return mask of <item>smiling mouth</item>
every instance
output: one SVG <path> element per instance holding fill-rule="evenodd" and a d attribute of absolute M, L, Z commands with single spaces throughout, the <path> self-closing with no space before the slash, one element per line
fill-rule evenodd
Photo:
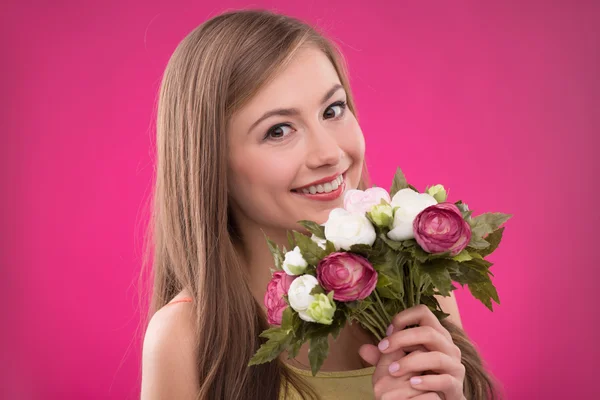
<path fill-rule="evenodd" d="M 335 192 L 342 186 L 344 185 L 345 177 L 345 172 L 333 179 L 332 181 L 315 185 L 311 185 L 291 190 L 292 192 L 300 194 L 312 195 L 325 194 Z"/>

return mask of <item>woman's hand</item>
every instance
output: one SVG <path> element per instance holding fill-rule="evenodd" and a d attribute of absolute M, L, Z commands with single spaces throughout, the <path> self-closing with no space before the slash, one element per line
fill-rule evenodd
<path fill-rule="evenodd" d="M 463 393 L 463 385 L 465 369 L 462 363 L 460 350 L 453 342 L 450 334 L 440 323 L 436 316 L 424 305 L 419 305 L 403 311 L 395 316 L 386 338 L 380 342 L 379 349 L 371 345 L 363 345 L 360 350 L 360 355 L 368 362 L 377 366 L 373 376 L 374 391 L 377 400 L 402 400 L 406 399 L 427 400 L 441 399 L 448 400 L 465 400 Z M 421 380 L 421 383 L 410 382 L 413 377 Z M 432 371 L 436 374 L 421 375 L 426 371 Z M 418 327 L 403 329 L 412 325 L 419 325 Z"/>

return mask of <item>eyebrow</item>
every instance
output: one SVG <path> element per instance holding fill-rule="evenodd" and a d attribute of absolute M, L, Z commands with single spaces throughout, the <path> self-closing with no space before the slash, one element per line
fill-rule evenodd
<path fill-rule="evenodd" d="M 248 132 L 252 132 L 255 127 L 264 120 L 270 117 L 275 116 L 291 116 L 300 114 L 299 110 L 295 108 L 283 108 L 271 110 L 262 115 L 259 119 L 254 122 L 249 129 Z M 338 83 L 333 86 L 323 97 L 320 104 L 323 104 L 333 96 L 333 94 L 344 86 Z"/>

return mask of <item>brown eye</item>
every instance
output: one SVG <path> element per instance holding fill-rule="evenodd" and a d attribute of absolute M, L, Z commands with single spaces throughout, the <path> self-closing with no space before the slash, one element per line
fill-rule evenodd
<path fill-rule="evenodd" d="M 325 119 L 335 118 L 340 116 L 343 115 L 344 111 L 346 107 L 346 103 L 342 101 L 341 101 L 334 103 L 328 107 L 324 114 Z M 339 108 L 339 109 L 337 116 L 334 110 L 337 108 Z"/>
<path fill-rule="evenodd" d="M 283 128 L 291 128 L 286 124 L 281 124 L 275 126 L 268 130 L 265 136 L 265 140 L 270 138 L 275 139 L 275 140 L 284 138 L 286 135 L 285 129 Z"/>

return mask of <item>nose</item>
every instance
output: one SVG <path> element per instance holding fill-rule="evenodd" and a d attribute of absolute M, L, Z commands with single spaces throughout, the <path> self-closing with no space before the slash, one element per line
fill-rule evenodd
<path fill-rule="evenodd" d="M 333 132 L 328 131 L 324 126 L 317 126 L 309 128 L 309 133 L 308 137 L 309 143 L 307 147 L 307 166 L 312 169 L 319 168 L 325 166 L 334 166 L 338 165 L 343 156 L 344 152 L 340 147 L 338 142 Z"/>

